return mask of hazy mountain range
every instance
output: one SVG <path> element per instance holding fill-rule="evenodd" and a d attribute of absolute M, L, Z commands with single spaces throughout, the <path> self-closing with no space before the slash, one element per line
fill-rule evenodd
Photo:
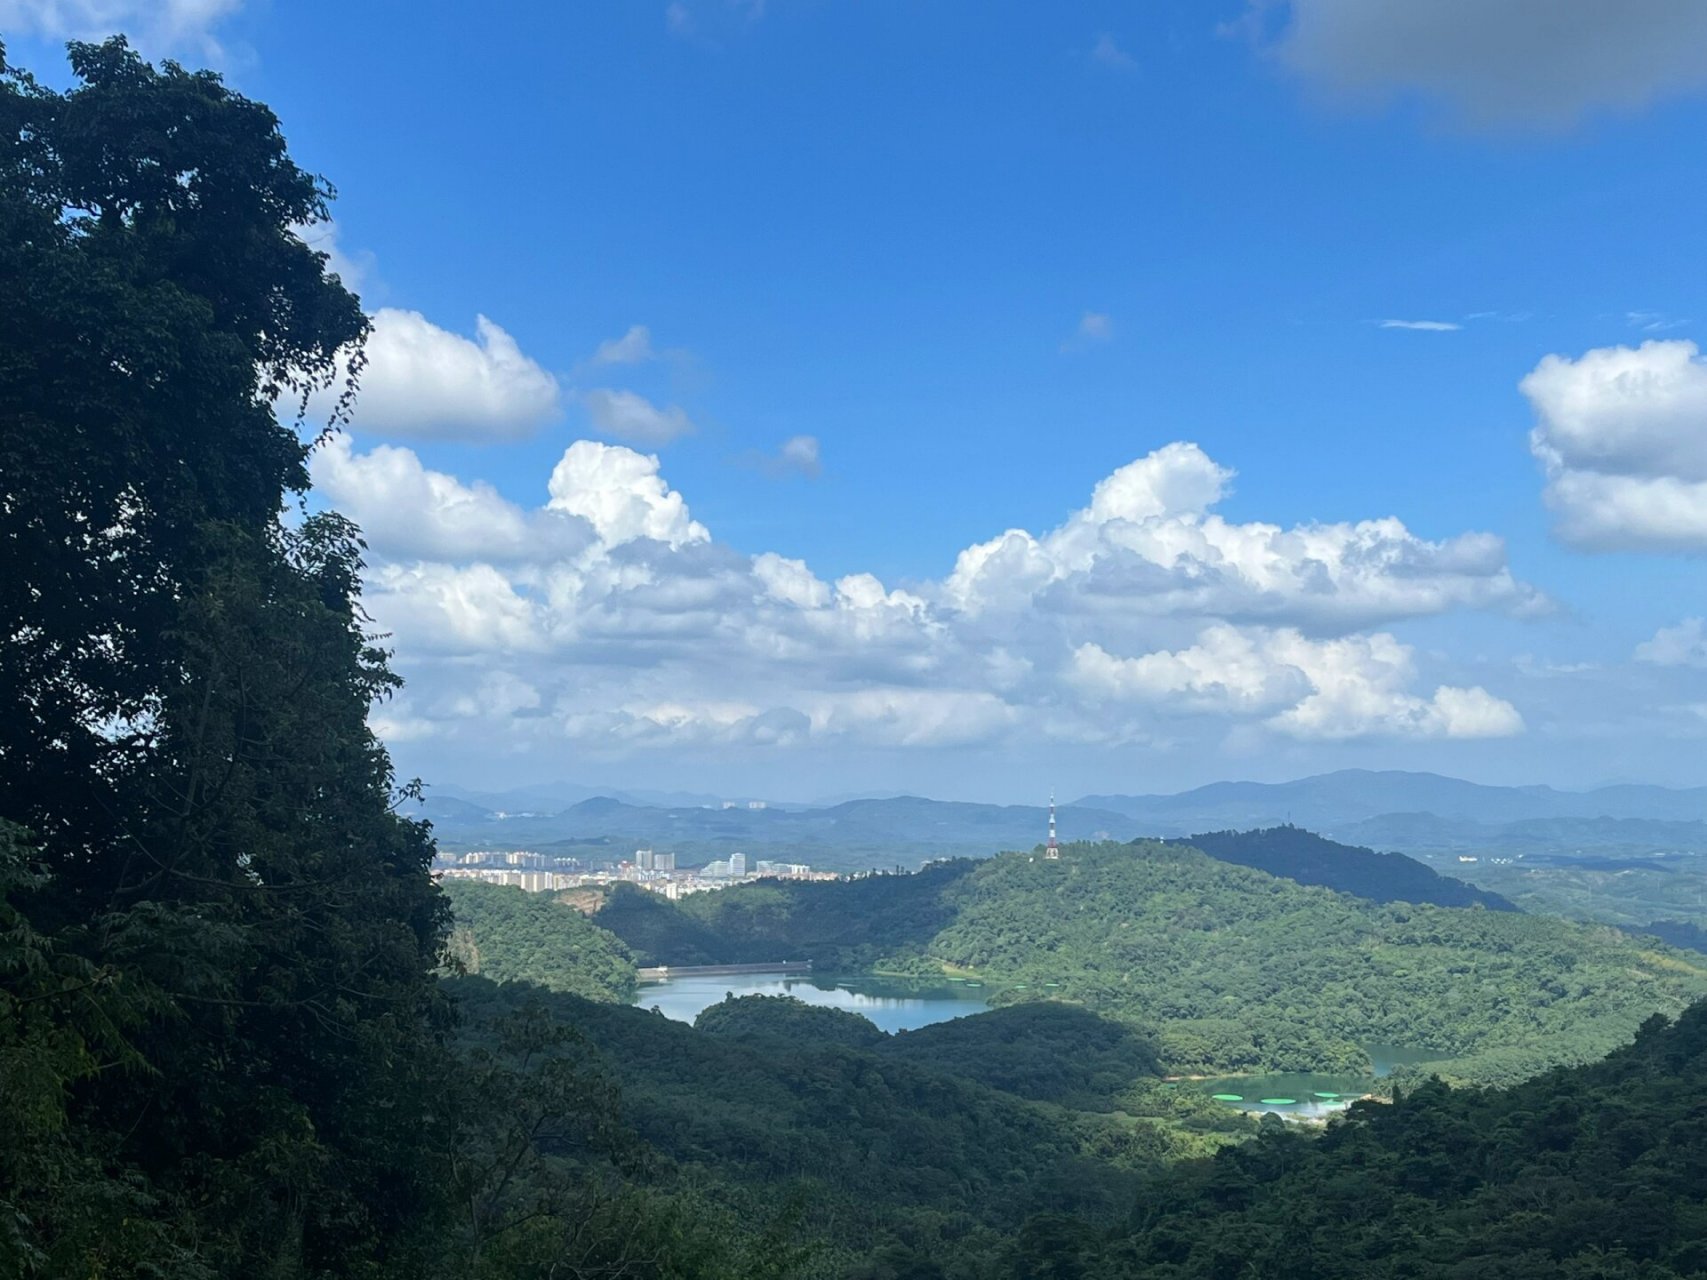
<path fill-rule="evenodd" d="M 1089 795 L 1079 802 L 1153 822 L 1175 822 L 1201 829 L 1206 819 L 1241 827 L 1282 821 L 1317 828 L 1423 813 L 1445 820 L 1491 826 L 1544 819 L 1612 819 L 1698 823 L 1707 818 L 1707 787 L 1683 790 L 1646 785 L 1620 785 L 1578 792 L 1543 786 L 1506 787 L 1485 785 L 1428 773 L 1346 770 L 1283 783 L 1222 782 L 1171 795 Z"/>
<path fill-rule="evenodd" d="M 1410 853 L 1479 852 L 1490 855 L 1652 855 L 1673 852 L 1707 852 L 1707 787 L 1685 790 L 1629 784 L 1576 793 L 1544 786 L 1497 787 L 1423 773 L 1348 770 L 1282 783 L 1223 782 L 1172 795 L 1093 795 L 1059 807 L 1058 826 L 1062 841 L 1167 836 L 1293 824 L 1351 844 Z M 855 800 L 824 806 L 723 807 L 723 799 L 692 794 L 628 790 L 607 794 L 571 783 L 492 793 L 447 786 L 432 789 L 416 813 L 431 820 L 446 847 L 565 848 L 611 858 L 645 846 L 674 849 L 689 863 L 742 850 L 754 858 L 773 857 L 846 869 L 914 863 L 923 857 L 986 854 L 1040 844 L 1047 831 L 1047 809 L 1039 805 L 989 805 L 906 796 Z"/>

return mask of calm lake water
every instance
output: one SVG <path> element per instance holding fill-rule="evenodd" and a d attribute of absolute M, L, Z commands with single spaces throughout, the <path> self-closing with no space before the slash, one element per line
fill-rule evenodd
<path fill-rule="evenodd" d="M 760 973 L 678 977 L 642 986 L 634 1003 L 641 1008 L 657 1008 L 670 1018 L 691 1023 L 700 1010 L 723 999 L 725 995 L 789 995 L 811 1004 L 837 1008 L 865 1016 L 886 1032 L 898 1032 L 986 1010 L 985 997 L 990 988 L 940 981 L 915 982 L 862 976 L 842 978 L 819 975 L 781 975 Z"/>

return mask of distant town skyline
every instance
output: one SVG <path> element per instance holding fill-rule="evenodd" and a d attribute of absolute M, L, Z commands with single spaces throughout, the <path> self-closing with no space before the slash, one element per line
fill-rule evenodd
<path fill-rule="evenodd" d="M 64 83 L 63 39 L 126 29 L 146 55 L 211 65 L 278 112 L 295 157 L 338 187 L 333 224 L 305 229 L 373 315 L 369 360 L 352 425 L 314 453 L 312 501 L 356 518 L 369 542 L 366 605 L 408 686 L 372 716 L 404 776 L 490 789 L 565 778 L 791 800 L 870 791 L 995 800 L 1291 778 L 1353 765 L 1421 769 L 1503 783 L 1697 782 L 1707 731 L 1707 390 L 1694 152 L 1707 120 L 1707 7 L 1563 0 L 1534 22 L 1499 7 L 1394 0 L 888 7 L 719 0 L 463 10 L 192 0 L 3 6 L 8 60 Z"/>

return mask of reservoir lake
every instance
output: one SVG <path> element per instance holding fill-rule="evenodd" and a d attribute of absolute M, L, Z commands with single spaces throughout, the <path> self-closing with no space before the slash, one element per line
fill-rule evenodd
<path fill-rule="evenodd" d="M 894 1033 L 987 1010 L 986 995 L 993 988 L 939 980 L 914 981 L 861 975 L 845 976 L 749 973 L 724 975 L 688 975 L 642 985 L 634 1003 L 640 1008 L 657 1009 L 672 1019 L 691 1023 L 699 1012 L 727 995 L 789 995 L 813 1005 L 837 1008 L 867 1017 L 885 1032 Z"/>

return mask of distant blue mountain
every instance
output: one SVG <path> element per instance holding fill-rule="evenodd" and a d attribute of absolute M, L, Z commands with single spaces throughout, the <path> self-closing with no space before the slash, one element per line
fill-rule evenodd
<path fill-rule="evenodd" d="M 1248 828 L 1288 823 L 1323 830 L 1394 814 L 1425 814 L 1441 819 L 1497 824 L 1539 819 L 1628 819 L 1692 822 L 1707 820 L 1707 788 L 1682 789 L 1626 785 L 1579 792 L 1557 790 L 1547 786 L 1490 786 L 1433 774 L 1396 771 L 1345 770 L 1282 783 L 1220 782 L 1173 795 L 1091 795 L 1078 801 L 1082 805 L 1126 814 L 1158 828 L 1174 827 L 1172 834 L 1215 828 Z"/>
<path fill-rule="evenodd" d="M 590 786 L 564 782 L 531 785 L 499 791 L 470 790 L 449 783 L 429 788 L 429 795 L 442 795 L 472 803 L 489 810 L 512 812 L 556 812 L 591 798 L 608 797 L 636 805 L 664 807 L 720 807 L 724 798 L 700 793 L 643 790 Z"/>

